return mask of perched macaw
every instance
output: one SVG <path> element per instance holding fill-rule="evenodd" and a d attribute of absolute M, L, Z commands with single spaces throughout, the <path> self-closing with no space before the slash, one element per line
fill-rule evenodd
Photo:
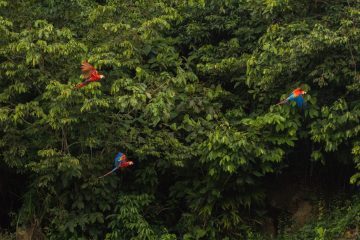
<path fill-rule="evenodd" d="M 275 105 L 280 105 L 286 103 L 290 101 L 295 101 L 298 107 L 301 108 L 306 105 L 305 101 L 303 97 L 304 94 L 306 94 L 306 91 L 304 91 L 300 88 L 296 88 L 290 95 L 289 97 Z"/>
<path fill-rule="evenodd" d="M 86 61 L 85 60 L 82 64 L 81 69 L 83 73 L 82 77 L 85 79 L 84 81 L 80 83 L 75 86 L 76 89 L 81 88 L 92 82 L 98 81 L 104 78 L 104 75 L 99 74 L 95 68 L 90 64 Z"/>
<path fill-rule="evenodd" d="M 106 176 L 114 172 L 118 169 L 121 168 L 125 168 L 130 166 L 134 164 L 133 161 L 128 161 L 126 155 L 120 152 L 116 155 L 116 156 L 114 160 L 114 167 L 111 171 L 100 177 L 99 178 L 105 177 Z"/>

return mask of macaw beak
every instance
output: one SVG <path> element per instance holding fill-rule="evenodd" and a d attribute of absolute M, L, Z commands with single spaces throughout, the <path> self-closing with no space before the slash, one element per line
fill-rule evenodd
<path fill-rule="evenodd" d="M 303 91 L 303 94 L 307 94 L 307 92 L 305 91 Z"/>
<path fill-rule="evenodd" d="M 129 165 L 133 165 L 134 164 L 133 161 L 129 161 Z"/>
<path fill-rule="evenodd" d="M 106 77 L 104 75 L 100 75 L 101 80 L 102 79 Z"/>

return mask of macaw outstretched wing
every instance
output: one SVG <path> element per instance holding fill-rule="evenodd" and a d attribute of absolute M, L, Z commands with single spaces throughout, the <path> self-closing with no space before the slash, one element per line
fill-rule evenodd
<path fill-rule="evenodd" d="M 84 61 L 81 66 L 81 69 L 83 73 L 82 77 L 85 79 L 89 78 L 91 74 L 95 72 L 96 74 L 97 72 L 97 70 L 90 64 L 86 61 Z"/>
<path fill-rule="evenodd" d="M 117 167 L 116 167 L 107 173 L 100 177 L 98 178 L 102 178 L 116 171 L 119 167 L 118 165 Z"/>
<path fill-rule="evenodd" d="M 305 100 L 304 99 L 302 95 L 297 96 L 299 97 L 294 98 L 294 100 L 299 108 L 302 108 L 306 106 Z"/>
<path fill-rule="evenodd" d="M 123 155 L 123 153 L 119 152 L 118 152 L 114 159 L 114 165 L 115 167 L 119 166 L 119 165 L 121 162 L 121 158 Z"/>

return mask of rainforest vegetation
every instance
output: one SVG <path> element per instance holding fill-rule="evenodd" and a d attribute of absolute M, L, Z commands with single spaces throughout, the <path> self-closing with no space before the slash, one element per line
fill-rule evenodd
<path fill-rule="evenodd" d="M 360 132 L 360 2 L 355 0 L 77 0 L 0 0 L 0 239 L 43 239 L 167 240 L 306 239 L 356 239 L 360 234 Z M 81 63 L 86 60 L 106 77 L 79 89 L 73 89 L 81 80 Z M 306 107 L 301 109 L 293 104 L 275 105 L 299 87 L 306 91 Z M 112 169 L 114 156 L 120 151 L 126 154 L 135 164 L 103 178 L 97 178 Z"/>

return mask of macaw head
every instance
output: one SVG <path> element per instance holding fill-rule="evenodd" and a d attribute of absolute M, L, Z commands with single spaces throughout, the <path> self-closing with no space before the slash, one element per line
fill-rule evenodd
<path fill-rule="evenodd" d="M 295 96 L 303 95 L 307 93 L 307 92 L 301 89 L 302 88 L 298 88 L 293 91 L 293 92 Z"/>

